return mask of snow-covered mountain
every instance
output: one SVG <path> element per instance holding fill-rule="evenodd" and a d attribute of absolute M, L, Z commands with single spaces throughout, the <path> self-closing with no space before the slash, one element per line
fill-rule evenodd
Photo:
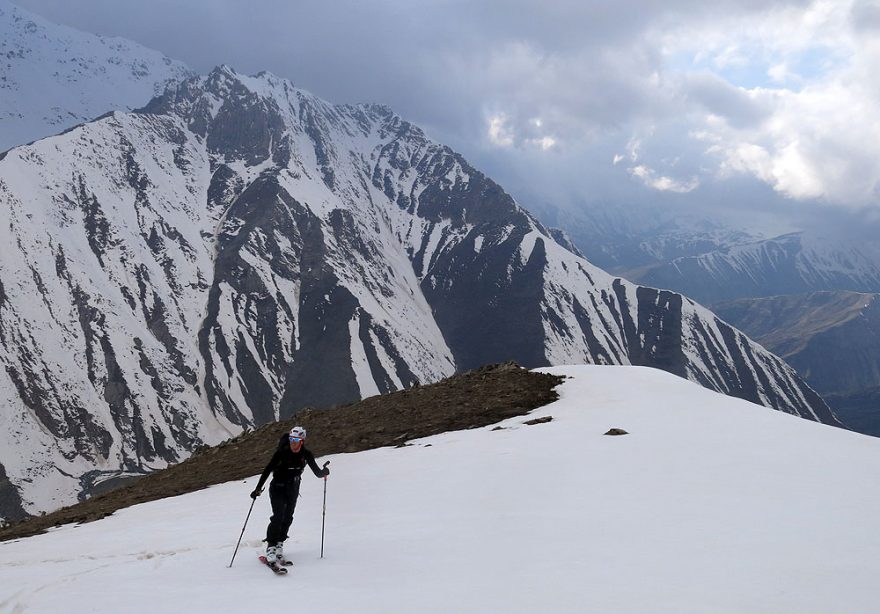
<path fill-rule="evenodd" d="M 599 263 L 634 282 L 679 292 L 709 306 L 714 312 L 793 366 L 825 399 L 848 426 L 864 433 L 880 434 L 880 384 L 876 363 L 880 348 L 870 320 L 853 319 L 859 299 L 851 294 L 880 292 L 880 242 L 866 230 L 842 232 L 836 223 L 827 228 L 815 220 L 805 220 L 810 228 L 766 238 L 753 229 L 744 229 L 742 220 L 708 220 L 698 215 L 690 219 L 655 207 L 637 206 L 621 210 L 586 206 L 573 211 L 545 207 L 541 212 L 542 220 L 564 226 L 591 262 Z M 782 221 L 769 217 L 770 228 L 785 227 Z M 829 292 L 841 297 L 825 301 Z"/>
<path fill-rule="evenodd" d="M 326 406 L 439 379 L 459 370 L 512 359 L 527 367 L 574 363 L 631 364 L 658 367 L 717 390 L 815 420 L 837 423 L 827 406 L 788 366 L 698 305 L 676 293 L 640 287 L 606 273 L 560 245 L 502 189 L 451 150 L 428 140 L 423 132 L 380 105 L 331 105 L 267 73 L 248 78 L 225 67 L 175 86 L 137 113 L 116 113 L 0 156 L 0 243 L 5 246 L 0 263 L 0 471 L 5 471 L 0 517 L 55 508 L 115 477 L 149 471 L 179 460 L 202 442 L 215 443 L 255 424 L 263 424 L 308 405 Z"/>
<path fill-rule="evenodd" d="M 842 290 L 860 292 L 880 292 L 880 242 L 844 240 L 823 236 L 814 231 L 804 231 L 718 250 L 695 256 L 677 258 L 665 264 L 649 268 L 632 277 L 636 282 L 672 289 L 707 304 L 747 297 L 760 297 L 830 290 Z"/>
<path fill-rule="evenodd" d="M 286 552 L 296 562 L 287 578 L 277 578 L 257 561 L 270 509 L 267 495 L 257 499 L 232 567 L 228 568 L 246 517 L 256 477 L 118 511 L 106 519 L 0 545 L 0 603 L 6 611 L 39 614 L 64 610 L 73 614 L 124 610 L 132 614 L 181 611 L 181 604 L 198 604 L 196 610 L 217 613 L 277 610 L 280 590 L 294 596 L 297 609 L 319 612 L 477 612 L 612 612 L 620 614 L 699 614 L 871 612 L 875 609 L 880 541 L 875 526 L 880 510 L 880 493 L 871 486 L 880 470 L 880 440 L 798 419 L 713 392 L 652 368 L 582 366 L 551 369 L 569 378 L 559 388 L 560 400 L 534 411 L 529 418 L 552 417 L 552 421 L 528 427 L 521 416 L 494 426 L 442 434 L 395 447 L 321 458 L 331 462 L 323 516 L 323 482 L 306 474 Z M 603 436 L 613 426 L 629 431 L 628 436 Z"/>
<path fill-rule="evenodd" d="M 5 0 L 0 0 L 0 153 L 14 146 L 52 135 L 113 110 L 129 110 L 139 106 L 163 91 L 166 82 L 185 78 L 190 75 L 185 65 L 125 39 L 101 37 L 54 24 Z"/>
<path fill-rule="evenodd" d="M 666 263 L 675 259 L 700 255 L 765 238 L 760 232 L 708 217 L 695 217 L 692 212 L 685 214 L 674 209 L 668 210 L 654 206 L 631 204 L 621 207 L 582 204 L 576 208 L 564 208 L 545 203 L 534 209 L 534 213 L 544 223 L 565 229 L 571 241 L 589 261 L 605 270 L 631 279 L 637 277 L 641 269 Z"/>

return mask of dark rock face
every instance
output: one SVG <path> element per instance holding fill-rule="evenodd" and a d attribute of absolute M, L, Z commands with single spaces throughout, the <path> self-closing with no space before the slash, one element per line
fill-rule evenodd
<path fill-rule="evenodd" d="M 173 88 L 135 114 L 112 114 L 58 138 L 15 150 L 0 164 L 0 206 L 8 223 L 0 230 L 13 248 L 0 267 L 0 338 L 3 342 L 0 406 L 11 407 L 20 420 L 1 449 L 21 451 L 21 463 L 0 457 L 28 512 L 104 488 L 108 480 L 143 474 L 184 458 L 196 447 L 296 413 L 306 406 L 325 407 L 435 381 L 461 370 L 512 360 L 529 367 L 569 363 L 630 364 L 661 368 L 719 391 L 834 424 L 825 404 L 782 363 L 681 295 L 634 285 L 604 273 L 558 242 L 494 182 L 382 106 L 333 106 L 268 75 L 246 78 L 224 67 Z M 30 476 L 53 480 L 63 497 L 40 500 Z M 52 174 L 58 154 L 77 168 L 72 177 Z"/>
<path fill-rule="evenodd" d="M 466 369 L 493 362 L 500 358 L 511 359 L 528 368 L 549 365 L 541 343 L 535 342 L 543 337 L 540 303 L 543 297 L 543 267 L 546 261 L 541 240 L 525 266 L 508 274 L 508 265 L 513 258 L 526 229 L 522 226 L 505 238 L 496 225 L 486 235 L 486 241 L 495 240 L 494 248 L 475 253 L 472 240 L 466 239 L 454 248 L 442 253 L 431 265 L 431 274 L 422 280 L 422 289 L 434 312 L 435 318 L 460 367 Z"/>
<path fill-rule="evenodd" d="M 633 364 L 643 366 L 656 366 L 686 378 L 686 359 L 683 351 L 682 334 L 682 296 L 675 293 L 642 287 L 637 288 L 638 314 L 638 321 L 634 322 L 629 316 L 627 300 L 620 280 L 615 280 L 614 289 L 620 305 L 628 344 L 628 353 Z"/>
<path fill-rule="evenodd" d="M 17 488 L 9 479 L 6 473 L 4 466 L 0 463 L 0 516 L 8 521 L 20 521 L 28 516 L 23 507 L 21 498 Z"/>

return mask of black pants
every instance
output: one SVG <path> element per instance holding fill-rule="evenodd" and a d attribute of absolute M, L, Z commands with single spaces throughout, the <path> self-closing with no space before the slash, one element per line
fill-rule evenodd
<path fill-rule="evenodd" d="M 273 513 L 268 526 L 266 540 L 268 546 L 274 546 L 284 541 L 288 536 L 288 531 L 292 522 L 300 487 L 300 475 L 283 482 L 271 481 L 269 489 L 270 499 Z"/>

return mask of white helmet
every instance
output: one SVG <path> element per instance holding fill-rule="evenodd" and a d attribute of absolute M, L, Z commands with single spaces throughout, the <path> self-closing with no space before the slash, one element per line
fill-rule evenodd
<path fill-rule="evenodd" d="M 290 430 L 289 435 L 292 438 L 298 438 L 304 440 L 307 434 L 306 429 L 300 426 L 295 426 Z"/>

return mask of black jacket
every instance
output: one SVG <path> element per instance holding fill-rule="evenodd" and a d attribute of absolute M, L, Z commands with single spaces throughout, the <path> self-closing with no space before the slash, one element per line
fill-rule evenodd
<path fill-rule="evenodd" d="M 329 471 L 318 466 L 312 453 L 303 446 L 295 453 L 290 449 L 288 435 L 284 434 L 281 438 L 274 454 L 260 477 L 256 490 L 261 490 L 270 473 L 272 473 L 272 482 L 286 482 L 299 478 L 307 464 L 318 478 L 328 475 Z"/>

